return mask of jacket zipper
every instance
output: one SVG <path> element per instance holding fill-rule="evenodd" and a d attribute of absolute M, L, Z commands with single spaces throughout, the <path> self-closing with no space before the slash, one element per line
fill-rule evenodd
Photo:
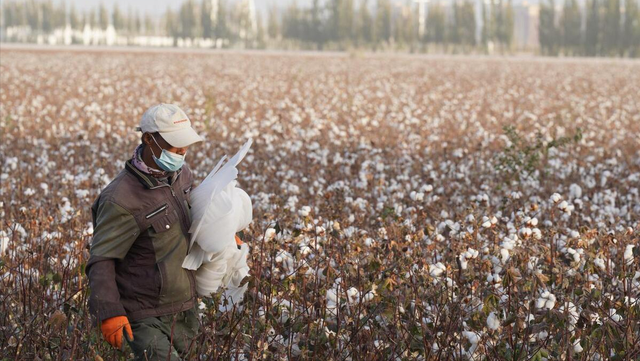
<path fill-rule="evenodd" d="M 151 214 L 146 215 L 145 218 L 148 219 L 154 216 L 164 210 L 168 208 L 168 206 L 169 205 L 165 204 L 164 205 L 150 213 Z"/>
<path fill-rule="evenodd" d="M 186 231 L 187 236 L 185 237 L 187 242 L 187 248 L 190 244 L 190 238 L 188 235 L 188 230 L 186 230 L 186 225 L 185 221 L 186 211 L 180 203 L 181 203 L 177 197 L 173 189 L 172 185 L 166 184 L 162 184 L 157 186 L 149 188 L 154 189 L 162 187 L 169 187 L 172 195 L 180 210 L 182 210 L 182 216 L 180 221 L 181 227 L 183 230 L 183 235 Z M 196 297 L 195 282 L 195 277 L 193 272 L 189 270 L 186 270 L 190 281 L 191 292 L 192 296 Z M 179 172 L 174 182 L 176 182 L 181 172 Z"/>

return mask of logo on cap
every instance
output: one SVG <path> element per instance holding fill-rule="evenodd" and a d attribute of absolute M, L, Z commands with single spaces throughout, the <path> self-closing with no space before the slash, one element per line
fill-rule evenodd
<path fill-rule="evenodd" d="M 181 119 L 183 120 L 174 121 L 173 124 L 177 124 L 179 123 L 186 122 L 189 120 L 187 119 Z"/>

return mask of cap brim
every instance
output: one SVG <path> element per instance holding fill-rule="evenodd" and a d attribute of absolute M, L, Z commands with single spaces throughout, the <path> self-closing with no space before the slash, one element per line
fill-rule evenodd
<path fill-rule="evenodd" d="M 177 131 L 169 132 L 160 132 L 160 134 L 168 143 L 174 147 L 181 148 L 186 147 L 195 143 L 203 141 L 203 139 L 197 134 L 193 128 L 189 127 Z"/>

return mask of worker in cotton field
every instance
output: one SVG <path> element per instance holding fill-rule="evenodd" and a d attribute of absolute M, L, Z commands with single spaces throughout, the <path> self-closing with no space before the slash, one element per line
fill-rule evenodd
<path fill-rule="evenodd" d="M 99 324 L 105 340 L 118 349 L 124 350 L 124 338 L 128 341 L 138 360 L 179 360 L 181 355 L 188 351 L 199 327 L 195 278 L 194 272 L 181 267 L 189 246 L 189 230 L 191 226 L 190 193 L 192 186 L 192 173 L 184 161 L 188 147 L 203 140 L 191 126 L 190 118 L 178 107 L 171 104 L 159 104 L 148 109 L 142 116 L 138 130 L 142 132 L 141 143 L 126 162 L 124 168 L 100 194 L 92 206 L 94 232 L 90 247 L 90 257 L 86 268 L 90 289 L 89 310 Z"/>

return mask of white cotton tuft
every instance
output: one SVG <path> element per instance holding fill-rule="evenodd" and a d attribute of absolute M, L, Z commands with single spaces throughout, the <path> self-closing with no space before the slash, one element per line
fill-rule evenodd
<path fill-rule="evenodd" d="M 491 312 L 488 317 L 487 320 L 487 327 L 492 330 L 497 330 L 500 326 L 500 322 L 498 318 L 494 312 Z"/>
<path fill-rule="evenodd" d="M 634 259 L 633 250 L 635 247 L 635 245 L 627 245 L 625 249 L 625 251 L 623 257 L 626 265 L 630 265 L 633 263 Z"/>

